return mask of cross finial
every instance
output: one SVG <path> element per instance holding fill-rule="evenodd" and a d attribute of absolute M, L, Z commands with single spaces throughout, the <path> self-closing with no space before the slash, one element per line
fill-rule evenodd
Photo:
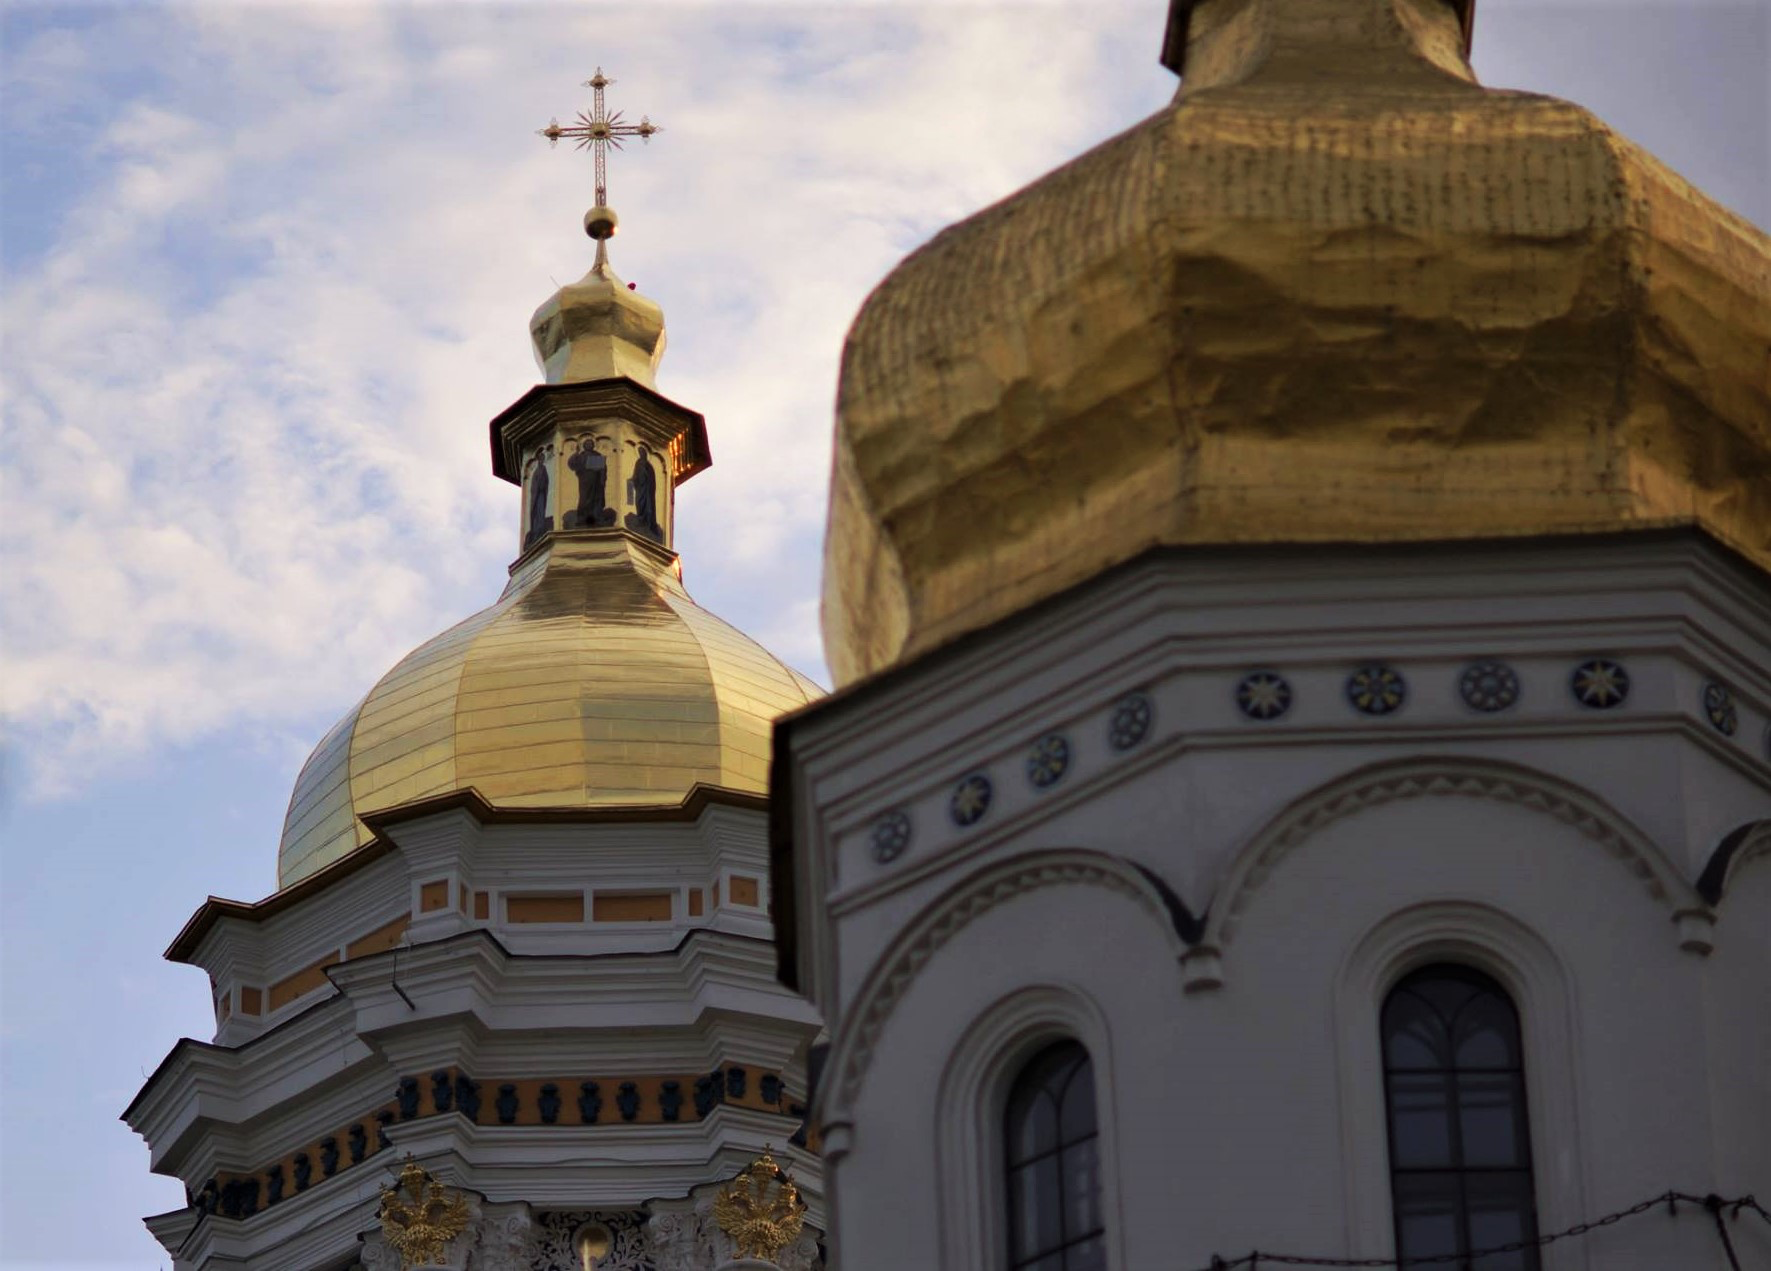
<path fill-rule="evenodd" d="M 638 124 L 625 123 L 620 112 L 608 113 L 605 107 L 605 89 L 614 82 L 598 68 L 594 76 L 583 84 L 593 90 L 593 104 L 590 113 L 578 112 L 576 124 L 562 126 L 556 118 L 545 128 L 537 131 L 554 146 L 562 137 L 573 139 L 578 149 L 591 149 L 594 158 L 596 207 L 586 219 L 587 232 L 594 238 L 605 239 L 614 233 L 615 217 L 607 208 L 606 174 L 606 152 L 608 145 L 622 150 L 621 138 L 637 136 L 644 142 L 662 129 L 643 116 Z"/>

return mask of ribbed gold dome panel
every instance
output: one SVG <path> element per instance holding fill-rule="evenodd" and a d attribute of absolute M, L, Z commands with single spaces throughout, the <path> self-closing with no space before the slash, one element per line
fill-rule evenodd
<path fill-rule="evenodd" d="M 280 885 L 286 886 L 369 841 L 360 814 L 471 787 L 491 804 L 515 807 L 675 806 L 699 783 L 765 794 L 772 720 L 818 696 L 821 690 L 736 630 L 694 604 L 678 582 L 669 555 L 618 531 L 555 535 L 517 571 L 499 602 L 422 646 L 395 666 L 317 748 L 296 782 L 278 859 Z"/>
<path fill-rule="evenodd" d="M 1397 541 L 1602 532 L 1695 523 L 1771 569 L 1771 241 L 1578 107 L 1546 97 L 1482 89 L 1464 60 L 1460 11 L 1446 0 L 1196 0 L 1186 4 L 1185 83 L 1171 108 L 942 234 L 902 264 L 869 299 L 850 332 L 842 372 L 824 588 L 825 653 L 840 685 L 1016 612 L 1158 544 Z"/>

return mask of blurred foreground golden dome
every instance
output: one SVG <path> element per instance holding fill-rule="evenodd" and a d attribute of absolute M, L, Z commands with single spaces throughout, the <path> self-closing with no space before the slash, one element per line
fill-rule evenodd
<path fill-rule="evenodd" d="M 862 308 L 845 348 L 825 572 L 824 633 L 832 673 L 843 684 L 1014 612 L 1157 544 L 1389 541 L 1600 532 L 1694 523 L 1771 569 L 1771 247 L 1764 232 L 1719 206 L 1579 107 L 1544 96 L 1481 89 L 1466 62 L 1468 5 L 1425 0 L 1176 0 L 1169 52 L 1185 79 L 1173 105 L 1001 203 L 945 231 L 899 266 Z"/>

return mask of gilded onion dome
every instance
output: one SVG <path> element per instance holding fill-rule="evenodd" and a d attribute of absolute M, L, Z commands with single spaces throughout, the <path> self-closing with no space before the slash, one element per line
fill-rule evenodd
<path fill-rule="evenodd" d="M 596 810 L 679 806 L 698 785 L 765 794 L 773 719 L 820 695 L 816 685 L 689 599 L 672 544 L 675 489 L 710 462 L 702 417 L 655 392 L 651 378 L 665 339 L 659 306 L 630 290 L 609 268 L 606 245 L 613 214 L 606 214 L 592 271 L 538 309 L 530 329 L 546 379 L 492 422 L 493 471 L 522 487 L 522 551 L 498 602 L 431 640 L 400 661 L 320 743 L 297 778 L 280 845 L 279 886 L 288 886 L 371 840 L 364 815 L 469 788 L 494 807 Z"/>
<path fill-rule="evenodd" d="M 1171 106 L 1006 200 L 945 231 L 905 261 L 867 300 L 845 347 L 825 573 L 824 628 L 828 661 L 842 684 L 1017 611 L 1155 545 L 1435 540 L 1696 525 L 1771 569 L 1771 244 L 1762 230 L 1722 208 L 1581 108 L 1546 96 L 1481 88 L 1467 62 L 1469 0 L 1174 0 L 1166 59 L 1184 78 Z"/>

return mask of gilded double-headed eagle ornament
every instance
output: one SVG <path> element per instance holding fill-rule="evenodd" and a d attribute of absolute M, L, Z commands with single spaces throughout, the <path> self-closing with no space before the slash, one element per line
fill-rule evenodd
<path fill-rule="evenodd" d="M 803 1227 L 806 1205 L 792 1180 L 766 1152 L 742 1171 L 715 1197 L 713 1211 L 716 1224 L 732 1240 L 737 1257 L 772 1259 L 797 1240 Z"/>
<path fill-rule="evenodd" d="M 394 1187 L 381 1189 L 379 1218 L 384 1238 L 400 1255 L 402 1268 L 444 1263 L 446 1246 L 466 1230 L 469 1220 L 468 1202 L 460 1193 L 449 1190 L 417 1163 L 408 1159 Z"/>

